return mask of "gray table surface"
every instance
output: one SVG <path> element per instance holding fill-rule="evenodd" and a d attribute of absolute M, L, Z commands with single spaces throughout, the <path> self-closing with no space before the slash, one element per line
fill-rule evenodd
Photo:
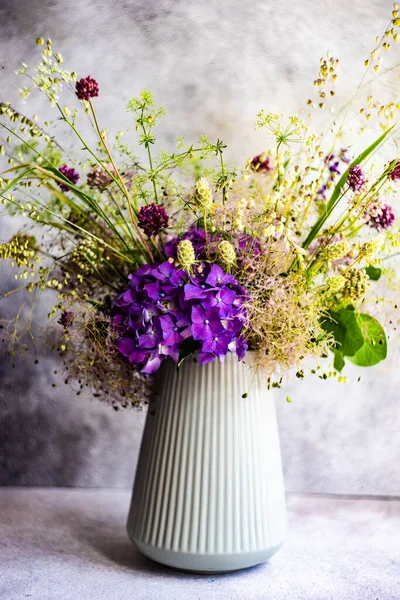
<path fill-rule="evenodd" d="M 156 564 L 142 557 L 132 546 L 125 533 L 125 522 L 131 493 L 124 490 L 2 488 L 0 492 L 0 596 L 1 600 L 152 600 L 201 600 L 205 599 L 232 600 L 400 600 L 400 500 L 367 499 L 301 495 L 289 495 L 288 500 L 290 528 L 286 544 L 267 564 L 233 574 L 209 576 L 183 574 Z"/>

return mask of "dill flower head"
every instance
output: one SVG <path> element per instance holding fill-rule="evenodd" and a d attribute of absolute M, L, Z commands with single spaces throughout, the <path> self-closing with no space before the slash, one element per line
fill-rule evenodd
<path fill-rule="evenodd" d="M 79 179 L 80 178 L 79 173 L 72 167 L 67 166 L 69 165 L 63 165 L 63 166 L 59 168 L 59 170 L 71 183 L 75 185 Z M 69 188 L 70 187 L 66 184 L 59 182 L 57 182 L 61 190 L 65 192 L 68 192 Z"/>
<path fill-rule="evenodd" d="M 229 241 L 223 240 L 218 245 L 218 255 L 220 259 L 224 266 L 229 267 L 235 264 L 236 260 L 236 254 L 235 249 Z"/>
<path fill-rule="evenodd" d="M 87 78 L 83 78 L 76 82 L 76 95 L 80 101 L 81 100 L 89 101 L 90 99 L 99 95 L 99 87 L 97 81 L 89 76 L 85 77 Z"/>
<path fill-rule="evenodd" d="M 335 261 L 340 259 L 345 256 L 349 252 L 350 248 L 349 243 L 344 240 L 329 244 L 322 252 L 322 257 L 326 260 L 331 261 Z"/>
<path fill-rule="evenodd" d="M 351 269 L 344 274 L 345 280 L 344 286 L 342 288 L 342 292 L 345 297 L 349 300 L 354 302 L 363 298 L 370 287 L 369 283 L 369 279 L 364 269 Z"/>
<path fill-rule="evenodd" d="M 169 218 L 164 208 L 154 203 L 140 208 L 138 215 L 138 225 L 145 233 L 149 237 L 156 237 L 162 230 L 168 226 Z"/>
<path fill-rule="evenodd" d="M 202 178 L 197 181 L 192 197 L 194 202 L 201 210 L 206 211 L 211 209 L 213 204 L 213 199 L 211 189 L 207 179 Z"/>
<path fill-rule="evenodd" d="M 392 207 L 381 200 L 378 200 L 369 204 L 364 212 L 363 216 L 366 222 L 369 227 L 374 228 L 378 231 L 386 230 L 392 226 L 396 218 Z"/>
<path fill-rule="evenodd" d="M 349 174 L 347 179 L 347 183 L 353 192 L 360 192 L 364 188 L 366 183 L 366 179 L 365 175 L 363 171 L 359 165 L 355 165 L 349 168 Z"/>
<path fill-rule="evenodd" d="M 177 249 L 177 259 L 181 266 L 185 271 L 189 271 L 195 262 L 195 254 L 193 246 L 190 240 L 186 239 L 179 242 Z"/>
<path fill-rule="evenodd" d="M 262 153 L 252 158 L 250 162 L 250 165 L 253 170 L 259 172 L 268 172 L 272 170 L 270 158 L 266 153 Z"/>

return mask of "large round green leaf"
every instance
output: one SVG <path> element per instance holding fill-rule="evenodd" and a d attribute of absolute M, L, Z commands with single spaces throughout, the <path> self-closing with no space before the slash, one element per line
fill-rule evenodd
<path fill-rule="evenodd" d="M 321 324 L 324 330 L 330 333 L 332 333 L 336 342 L 336 349 L 346 356 L 353 356 L 364 345 L 364 340 L 357 316 L 355 311 L 346 309 L 339 312 L 330 312 L 328 317 L 324 318 Z"/>
<path fill-rule="evenodd" d="M 384 330 L 380 323 L 374 318 L 368 315 L 358 312 L 357 317 L 362 334 L 364 339 L 364 343 L 353 356 L 349 356 L 350 361 L 359 366 L 373 366 L 386 358 L 387 354 L 387 342 Z"/>

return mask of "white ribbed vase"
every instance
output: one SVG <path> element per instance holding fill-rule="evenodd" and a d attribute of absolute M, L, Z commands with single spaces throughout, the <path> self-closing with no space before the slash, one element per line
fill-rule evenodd
<path fill-rule="evenodd" d="M 159 372 L 150 404 L 140 452 L 128 522 L 128 532 L 133 542 L 143 554 L 160 563 L 180 569 L 199 572 L 222 572 L 246 568 L 266 561 L 282 545 L 286 530 L 286 513 L 279 441 L 272 393 L 267 391 L 265 377 L 246 363 L 239 363 L 235 355 L 228 354 L 224 363 L 217 361 L 201 367 L 190 358 L 185 359 L 180 379 L 173 362 L 166 361 Z M 248 391 L 248 398 L 241 397 Z"/>

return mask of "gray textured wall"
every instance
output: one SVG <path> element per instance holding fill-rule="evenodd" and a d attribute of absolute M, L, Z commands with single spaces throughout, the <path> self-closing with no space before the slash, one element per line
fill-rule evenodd
<path fill-rule="evenodd" d="M 320 57 L 328 49 L 341 59 L 342 79 L 352 83 L 362 72 L 362 62 L 390 18 L 390 0 L 338 0 L 333 4 L 314 0 L 278 1 L 160 0 L 0 0 L 0 100 L 16 100 L 15 90 L 19 82 L 13 73 L 21 61 L 31 58 L 36 36 L 52 37 L 54 46 L 63 53 L 67 65 L 83 76 L 89 73 L 100 81 L 101 95 L 97 103 L 101 122 L 116 132 L 127 122 L 123 109 L 125 101 L 144 87 L 150 87 L 168 110 L 168 118 L 161 129 L 161 145 L 168 146 L 178 132 L 192 139 L 205 132 L 212 138 L 220 137 L 230 144 L 230 153 L 238 162 L 264 148 L 263 134 L 252 130 L 254 116 L 261 106 L 274 111 L 293 111 L 308 98 Z M 0 484 L 123 486 L 131 485 L 145 413 L 115 412 L 87 396 L 76 396 L 75 391 L 63 384 L 51 353 L 39 348 L 39 365 L 27 358 L 14 369 L 3 351 L 0 364 Z M 400 494 L 400 417 L 398 344 L 392 343 L 390 361 L 363 373 L 359 384 L 356 374 L 347 386 L 313 380 L 290 379 L 277 398 L 286 481 L 288 490 L 341 493 Z M 0 272 L 0 290 L 8 289 L 13 279 L 4 266 Z M 0 239 L 6 239 L 16 224 L 4 219 L 0 223 Z M 40 100 L 34 98 L 30 111 L 44 113 Z M 39 309 L 37 322 L 45 324 L 46 307 Z M 294 399 L 290 405 L 285 400 L 287 393 Z M 12 307 L 0 305 L 4 313 Z"/>

